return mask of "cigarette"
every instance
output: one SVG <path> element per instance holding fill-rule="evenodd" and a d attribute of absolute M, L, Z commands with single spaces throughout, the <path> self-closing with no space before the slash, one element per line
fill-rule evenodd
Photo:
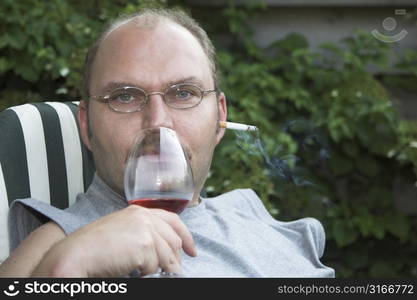
<path fill-rule="evenodd" d="M 257 131 L 258 129 L 256 126 L 239 123 L 232 122 L 220 121 L 220 127 L 223 128 L 235 130 L 246 131 Z"/>

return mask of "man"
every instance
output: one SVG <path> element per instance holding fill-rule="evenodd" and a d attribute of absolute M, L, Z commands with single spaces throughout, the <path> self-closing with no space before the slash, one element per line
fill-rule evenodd
<path fill-rule="evenodd" d="M 219 92 L 213 46 L 203 30 L 189 17 L 182 12 L 167 10 L 144 10 L 138 14 L 120 19 L 107 28 L 90 50 L 86 62 L 86 86 L 87 100 L 80 103 L 79 116 L 80 128 L 83 142 L 93 152 L 97 173 L 87 193 L 79 195 L 75 204 L 66 210 L 62 211 L 30 199 L 15 201 L 10 209 L 9 226 L 12 247 L 18 246 L 0 267 L 1 276 L 107 277 L 124 276 L 134 271 L 142 276 L 155 273 L 158 269 L 198 277 L 256 277 L 293 276 L 319 277 L 334 276 L 334 272 L 319 261 L 324 249 L 324 234 L 321 224 L 313 219 L 304 219 L 288 223 L 278 222 L 269 215 L 258 197 L 250 190 L 237 190 L 212 199 L 203 199 L 199 196 L 207 176 L 215 147 L 223 137 L 224 129 L 219 128 L 219 121 L 225 121 L 227 114 L 225 94 Z M 123 190 L 123 175 L 128 151 L 137 132 L 143 128 L 167 127 L 176 131 L 190 160 L 196 188 L 191 204 L 180 216 L 160 209 L 149 209 L 134 205 L 128 207 Z M 175 97 L 185 97 L 187 101 L 183 108 L 175 104 Z M 44 220 L 50 220 L 36 229 Z M 129 106 L 132 101 L 136 101 L 134 107 Z M 137 102 L 138 97 L 147 101 Z"/>

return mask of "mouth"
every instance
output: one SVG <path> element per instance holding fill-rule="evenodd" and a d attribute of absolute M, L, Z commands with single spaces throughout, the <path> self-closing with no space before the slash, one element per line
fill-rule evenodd
<path fill-rule="evenodd" d="M 168 163 L 173 162 L 177 159 L 176 158 L 174 155 L 170 155 L 152 154 L 146 154 L 141 156 L 141 160 L 151 163 L 160 163 L 158 164 L 164 163 Z"/>
<path fill-rule="evenodd" d="M 132 152 L 132 150 L 126 151 L 123 162 L 125 167 L 131 157 L 137 157 L 142 156 L 147 162 L 154 163 L 169 163 L 175 161 L 178 157 L 176 151 L 173 149 L 168 148 L 164 148 L 162 152 L 160 147 L 161 133 L 160 131 L 156 131 L 151 134 L 144 137 L 139 148 L 138 148 Z M 183 151 L 184 155 L 189 162 L 191 162 L 193 158 L 192 153 L 186 145 L 180 144 Z M 133 141 L 133 143 L 130 148 L 132 148 L 137 141 Z"/>

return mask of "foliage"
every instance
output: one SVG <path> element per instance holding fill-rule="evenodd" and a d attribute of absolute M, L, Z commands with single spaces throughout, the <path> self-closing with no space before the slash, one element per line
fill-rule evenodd
<path fill-rule="evenodd" d="M 317 50 L 311 49 L 305 37 L 295 33 L 264 48 L 255 45 L 250 28 L 246 22 L 264 9 L 265 5 L 235 6 L 231 4 L 216 10 L 225 22 L 217 22 L 211 13 L 192 6 L 191 11 L 209 32 L 216 44 L 223 89 L 228 98 L 229 120 L 257 125 L 260 129 L 260 136 L 240 135 L 228 132 L 216 151 L 212 170 L 206 186 L 208 195 L 215 195 L 234 188 L 251 187 L 259 194 L 274 217 L 283 220 L 312 216 L 321 220 L 326 228 L 327 244 L 323 262 L 335 268 L 338 277 L 351 277 L 416 276 L 417 258 L 416 218 L 400 211 L 394 204 L 393 192 L 397 178 L 411 187 L 416 180 L 417 168 L 417 136 L 415 123 L 400 120 L 386 88 L 367 70 L 370 65 L 384 68 L 393 49 L 361 31 L 339 43 L 325 43 Z M 0 109 L 28 101 L 53 100 L 76 100 L 81 96 L 83 60 L 87 49 L 105 22 L 121 13 L 128 13 L 149 5 L 164 6 L 185 5 L 180 1 L 100 1 L 23 1 L 3 0 L 0 5 L 0 26 L 4 33 L 0 37 Z M 410 51 L 402 57 L 397 67 L 407 71 L 411 80 L 415 82 L 417 60 L 414 52 Z M 388 82 L 395 84 L 402 82 L 391 77 Z"/>
<path fill-rule="evenodd" d="M 249 186 L 255 189 L 275 217 L 285 220 L 308 216 L 315 216 L 325 224 L 328 242 L 324 261 L 335 268 L 339 277 L 369 277 L 416 276 L 417 259 L 414 254 L 417 241 L 413 233 L 417 227 L 415 216 L 404 214 L 395 204 L 393 191 L 398 180 L 412 188 L 417 175 L 416 123 L 401 121 L 387 90 L 368 70 L 369 66 L 377 67 L 381 70 L 387 67 L 388 58 L 393 51 L 388 44 L 378 41 L 367 32 L 357 31 L 355 35 L 339 42 L 322 44 L 319 50 L 312 50 L 304 37 L 298 34 L 291 34 L 263 49 L 259 48 L 251 41 L 250 32 L 246 27 L 244 14 L 253 14 L 255 9 L 238 8 L 231 6 L 223 12 L 226 17 L 235 16 L 221 32 L 230 31 L 232 48 L 220 49 L 219 58 L 223 81 L 222 87 L 229 99 L 229 118 L 234 121 L 258 125 L 261 130 L 261 137 L 265 150 L 253 151 L 249 146 L 236 147 L 236 139 L 242 138 L 229 133 L 215 157 L 213 172 L 209 180 L 211 193 L 215 194 L 228 189 Z M 417 78 L 413 68 L 417 61 L 410 50 L 400 61 L 397 67 L 407 71 L 414 82 Z M 279 161 L 281 168 L 267 163 L 272 160 Z M 256 144 L 256 137 L 252 137 L 252 145 Z M 288 175 L 282 173 L 283 164 Z"/>
<path fill-rule="evenodd" d="M 23 1 L 5 0 L 0 3 L 0 26 L 4 33 L 0 38 L 0 70 L 2 91 L 0 95 L 0 110 L 9 106 L 30 101 L 34 101 L 59 99 L 60 101 L 69 100 L 80 97 L 82 89 L 82 70 L 87 49 L 92 43 L 105 23 L 121 14 L 127 14 L 146 6 L 163 6 L 165 2 L 156 0 L 152 1 L 67 1 L 63 0 L 49 1 L 27 0 Z"/>

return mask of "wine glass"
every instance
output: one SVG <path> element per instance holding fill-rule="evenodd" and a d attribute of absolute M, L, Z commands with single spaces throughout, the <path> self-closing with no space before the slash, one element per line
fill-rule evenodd
<path fill-rule="evenodd" d="M 192 199 L 194 192 L 194 184 L 192 172 L 187 155 L 186 155 L 175 131 L 171 129 L 163 127 L 157 127 L 140 131 L 132 147 L 128 158 L 124 176 L 124 185 L 125 193 L 128 203 L 139 205 L 150 208 L 160 208 L 180 214 Z"/>
<path fill-rule="evenodd" d="M 193 176 L 189 161 L 187 156 L 175 131 L 165 127 L 154 127 L 156 128 L 145 129 L 140 131 L 133 144 L 130 151 L 127 162 L 124 175 L 124 187 L 126 199 L 130 205 L 138 205 L 149 208 L 159 208 L 180 214 L 192 199 L 194 192 L 194 183 Z M 179 277 L 179 274 L 169 274 L 165 272 L 154 274 L 146 277 Z"/>

